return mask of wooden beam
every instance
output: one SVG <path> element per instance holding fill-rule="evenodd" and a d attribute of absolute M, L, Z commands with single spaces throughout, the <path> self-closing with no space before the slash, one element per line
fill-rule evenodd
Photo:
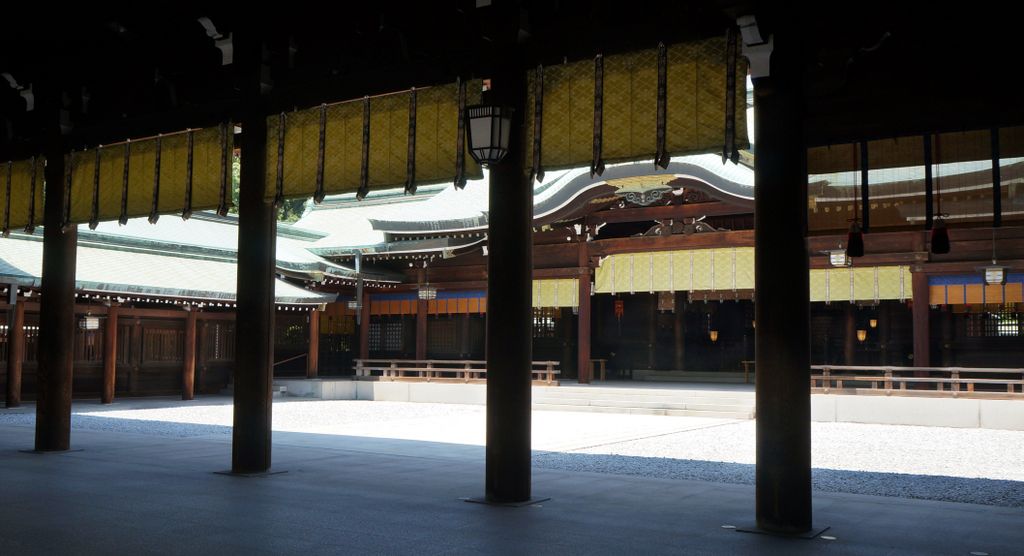
<path fill-rule="evenodd" d="M 587 215 L 585 220 L 588 225 L 595 225 L 603 223 L 612 223 L 673 220 L 680 221 L 686 218 L 698 218 L 704 216 L 719 216 L 728 215 L 751 214 L 751 209 L 718 201 L 713 202 L 617 209 L 597 212 Z"/>
<path fill-rule="evenodd" d="M 592 379 L 591 364 L 591 351 L 592 347 L 591 328 L 592 299 L 591 292 L 591 270 L 588 265 L 589 255 L 586 242 L 580 242 L 578 249 L 578 291 L 577 362 L 577 373 L 578 381 L 582 384 L 590 383 Z"/>
<path fill-rule="evenodd" d="M 19 407 L 21 400 L 22 378 L 22 365 L 24 357 L 24 327 L 25 303 L 21 300 L 17 300 L 17 286 L 13 284 L 8 286 L 14 290 L 11 298 L 15 300 L 15 306 L 9 311 L 8 330 L 7 338 L 8 344 L 6 393 L 6 408 L 12 408 Z"/>
<path fill-rule="evenodd" d="M 673 250 L 739 247 L 754 247 L 754 230 L 742 230 L 737 231 L 696 233 L 687 235 L 681 234 L 675 234 L 667 236 L 640 236 L 591 241 L 589 245 L 590 255 L 595 256 L 606 256 L 614 254 L 636 252 L 652 252 Z"/>
<path fill-rule="evenodd" d="M 193 308 L 187 314 L 184 332 L 184 353 L 182 375 L 182 400 L 193 400 L 195 395 L 196 348 L 196 338 L 197 308 Z"/>
<path fill-rule="evenodd" d="M 118 323 L 119 310 L 118 306 L 111 306 L 108 311 L 104 329 L 104 365 L 101 398 L 101 404 L 109 404 L 113 402 L 115 395 L 117 359 Z"/>
<path fill-rule="evenodd" d="M 320 329 L 320 322 L 321 310 L 315 309 L 310 312 L 309 319 L 309 333 L 306 376 L 308 379 L 317 378 L 319 369 L 319 351 Z"/>

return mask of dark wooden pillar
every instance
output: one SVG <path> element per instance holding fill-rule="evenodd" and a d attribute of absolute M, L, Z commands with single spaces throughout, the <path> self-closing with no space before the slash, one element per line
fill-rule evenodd
<path fill-rule="evenodd" d="M 195 395 L 196 351 L 197 308 L 191 307 L 187 314 L 185 323 L 184 336 L 184 349 L 182 379 L 182 400 L 193 400 Z"/>
<path fill-rule="evenodd" d="M 956 351 L 953 347 L 954 337 L 954 316 L 947 305 L 940 311 L 941 321 L 941 366 L 954 366 L 958 364 L 955 357 Z"/>
<path fill-rule="evenodd" d="M 263 46 L 253 35 L 236 39 L 236 66 L 243 76 L 242 92 L 246 105 L 242 119 L 237 270 L 236 358 L 234 372 L 234 412 L 232 473 L 256 473 L 268 471 L 271 466 L 271 388 L 273 372 L 276 242 L 276 207 L 265 198 L 267 137 L 266 118 L 260 103 Z"/>
<path fill-rule="evenodd" d="M 685 312 L 686 306 L 685 295 L 675 291 L 674 296 L 675 311 L 674 314 L 674 370 L 685 370 L 685 334 L 686 330 L 685 321 Z"/>
<path fill-rule="evenodd" d="M 856 319 L 856 309 L 853 303 L 847 303 L 845 307 L 844 317 L 845 321 L 844 350 L 844 365 L 855 365 L 855 361 L 856 345 L 858 341 L 856 337 L 857 324 Z"/>
<path fill-rule="evenodd" d="M 66 188 L 64 155 L 59 138 L 53 138 L 46 154 L 44 225 L 41 297 L 39 323 L 37 408 L 35 446 L 36 451 L 56 451 L 69 449 L 73 365 L 75 286 L 77 227 L 73 226 L 63 230 L 64 203 Z"/>
<path fill-rule="evenodd" d="M 364 293 L 361 302 L 359 332 L 359 359 L 365 359 L 369 358 L 369 333 L 371 314 L 371 306 L 369 293 Z"/>
<path fill-rule="evenodd" d="M 424 361 L 427 357 L 427 324 L 428 304 L 427 300 L 419 299 L 416 302 L 416 326 L 415 349 L 415 359 Z"/>
<path fill-rule="evenodd" d="M 108 310 L 104 333 L 104 364 L 101 397 L 101 404 L 109 404 L 113 402 L 115 394 L 117 361 L 118 321 L 119 307 L 111 306 Z"/>
<path fill-rule="evenodd" d="M 779 30 L 775 36 L 770 76 L 754 77 L 755 126 L 757 155 L 755 170 L 755 319 L 757 324 L 755 337 L 757 430 L 756 463 L 756 513 L 758 528 L 774 532 L 795 533 L 808 531 L 812 526 L 810 437 L 809 277 L 807 248 L 805 243 L 807 215 L 806 147 L 802 131 L 802 59 L 798 45 L 790 42 L 796 34 Z"/>
<path fill-rule="evenodd" d="M 912 274 L 912 312 L 913 334 L 913 365 L 919 367 L 927 367 L 931 366 L 930 357 L 930 329 L 929 316 L 930 312 L 929 301 L 930 294 L 927 274 L 916 272 Z"/>
<path fill-rule="evenodd" d="M 141 323 L 141 319 L 135 317 L 131 330 L 131 365 L 129 373 L 129 382 L 128 389 L 130 395 L 136 395 L 140 392 L 139 378 L 139 374 L 142 363 L 142 347 L 144 339 L 143 336 L 144 332 Z"/>
<path fill-rule="evenodd" d="M 7 339 L 8 343 L 6 394 L 6 407 L 11 408 L 19 407 L 21 402 L 22 376 L 22 365 L 24 357 L 24 322 L 25 304 L 24 299 L 17 299 L 17 285 L 8 285 L 12 292 L 10 298 L 14 304 L 9 314 Z"/>
<path fill-rule="evenodd" d="M 650 294 L 650 306 L 648 328 L 648 354 L 647 369 L 654 369 L 656 366 L 657 330 L 658 311 L 657 294 Z"/>
<path fill-rule="evenodd" d="M 878 334 L 880 345 L 880 365 L 889 365 L 889 355 L 890 349 L 889 345 L 890 339 L 890 315 L 891 305 L 884 302 L 878 306 L 877 320 L 878 318 Z"/>
<path fill-rule="evenodd" d="M 309 335 L 307 361 L 306 378 L 310 379 L 318 377 L 319 365 L 319 355 L 320 321 L 321 313 L 318 309 L 314 309 L 310 312 L 309 319 Z"/>
<path fill-rule="evenodd" d="M 518 11 L 493 15 L 507 34 L 499 39 L 506 42 L 495 59 L 488 102 L 513 108 L 509 155 L 499 163 L 491 166 L 489 175 L 488 278 L 487 318 L 486 499 L 492 502 L 524 502 L 531 498 L 531 385 L 532 339 L 532 228 L 533 190 L 524 171 L 524 154 L 522 129 L 526 90 L 523 67 L 515 52 L 513 27 L 518 32 Z M 498 5 L 488 9 L 499 10 Z"/>
<path fill-rule="evenodd" d="M 577 363 L 578 382 L 583 384 L 590 383 L 592 379 L 591 372 L 591 303 L 592 299 L 591 292 L 590 269 L 586 266 L 581 266 L 578 289 Z"/>

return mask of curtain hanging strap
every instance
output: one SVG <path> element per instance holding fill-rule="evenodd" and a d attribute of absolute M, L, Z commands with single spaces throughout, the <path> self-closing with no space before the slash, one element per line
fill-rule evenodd
<path fill-rule="evenodd" d="M 723 164 L 728 160 L 738 163 L 739 155 L 736 143 L 736 94 L 737 90 L 736 73 L 738 50 L 738 42 L 736 28 L 732 26 L 727 29 L 726 68 L 726 82 L 725 131 L 724 144 L 722 156 Z"/>
<path fill-rule="evenodd" d="M 90 214 L 89 227 L 90 230 L 95 230 L 98 225 L 99 211 L 100 173 L 101 149 L 98 147 L 94 149 L 94 165 L 93 180 L 92 202 Z"/>
<path fill-rule="evenodd" d="M 162 146 L 162 136 L 158 135 L 155 141 L 156 148 L 154 166 L 154 180 L 150 214 L 148 218 L 149 223 L 156 224 L 159 218 L 159 205 L 160 183 L 161 160 Z"/>
<path fill-rule="evenodd" d="M 534 113 L 533 146 L 532 165 L 530 177 L 531 183 L 535 178 L 537 182 L 542 182 L 544 178 L 544 171 L 542 167 L 542 135 L 543 113 L 544 75 L 544 66 L 539 64 L 535 70 L 534 93 Z"/>
<path fill-rule="evenodd" d="M 415 182 L 416 125 L 417 103 L 417 92 L 415 88 L 411 88 L 410 95 L 408 125 L 407 160 L 405 191 L 406 194 L 415 194 L 417 188 Z"/>
<path fill-rule="evenodd" d="M 6 182 L 5 189 L 6 193 L 5 197 L 4 218 L 2 232 L 3 237 L 9 237 L 10 231 L 10 212 L 11 198 L 12 172 L 13 162 L 8 160 L 6 174 Z"/>
<path fill-rule="evenodd" d="M 317 162 L 316 187 L 313 197 L 314 203 L 319 204 L 325 199 L 324 182 L 325 155 L 327 108 L 327 104 L 320 104 L 319 118 Z"/>
<path fill-rule="evenodd" d="M 369 152 L 371 136 L 370 135 L 370 100 L 368 96 L 364 96 L 363 103 L 362 147 L 361 156 L 360 183 L 356 196 L 357 200 L 361 200 L 365 198 L 369 191 Z"/>
<path fill-rule="evenodd" d="M 129 176 L 131 149 L 130 150 L 131 140 L 126 140 L 123 147 L 123 159 L 122 178 L 121 199 L 119 216 L 118 220 L 120 226 L 127 224 L 129 181 Z"/>
<path fill-rule="evenodd" d="M 186 220 L 190 218 L 192 214 L 193 178 L 194 150 L 194 131 L 189 129 L 186 136 L 187 146 L 185 196 L 182 218 Z"/>
<path fill-rule="evenodd" d="M 667 169 L 669 162 L 669 157 L 666 146 L 667 108 L 667 48 L 663 43 L 659 43 L 658 48 L 657 66 L 658 72 L 657 95 L 656 149 L 654 162 L 656 167 Z"/>
<path fill-rule="evenodd" d="M 592 161 L 590 171 L 590 178 L 602 175 L 605 168 L 605 165 L 602 157 L 603 141 L 603 55 L 599 54 L 595 57 L 594 64 L 594 110 L 593 133 L 593 146 Z"/>
<path fill-rule="evenodd" d="M 456 170 L 454 182 L 455 187 L 459 189 L 464 188 L 467 182 L 465 175 L 465 128 L 466 124 L 465 120 L 466 98 L 466 83 L 459 78 L 457 82 L 457 102 L 458 110 L 457 127 L 456 150 Z"/>
<path fill-rule="evenodd" d="M 279 115 L 277 145 L 277 154 L 276 175 L 275 188 L 274 207 L 279 208 L 283 202 L 284 156 L 286 127 L 287 123 L 286 113 L 282 112 Z"/>
<path fill-rule="evenodd" d="M 221 169 L 220 178 L 220 193 L 217 211 L 218 215 L 224 216 L 228 213 L 230 189 L 231 184 L 229 179 L 231 146 L 228 131 L 229 125 L 226 121 L 220 124 Z"/>
<path fill-rule="evenodd" d="M 34 233 L 35 223 L 35 209 L 36 187 L 36 172 L 37 174 L 36 158 L 32 157 L 30 162 L 31 166 L 30 173 L 30 185 L 28 209 L 28 221 L 24 229 L 26 233 L 30 234 Z M 70 163 L 65 167 L 70 169 Z"/>

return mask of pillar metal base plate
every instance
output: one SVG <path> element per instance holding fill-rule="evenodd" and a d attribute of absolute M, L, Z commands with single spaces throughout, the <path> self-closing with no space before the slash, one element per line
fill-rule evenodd
<path fill-rule="evenodd" d="M 275 475 L 284 474 L 288 472 L 287 470 L 274 471 L 254 472 L 249 473 L 241 472 L 234 472 L 230 470 L 225 470 L 223 471 L 218 471 L 212 472 L 215 474 L 235 477 L 248 478 L 266 478 Z"/>
<path fill-rule="evenodd" d="M 488 500 L 484 497 L 474 497 L 470 498 L 461 498 L 464 502 L 503 507 L 520 507 L 536 505 L 551 499 L 550 497 L 537 498 L 533 497 L 527 500 L 518 502 L 500 502 Z"/>
<path fill-rule="evenodd" d="M 759 534 L 785 538 L 813 539 L 830 529 L 830 526 L 813 526 L 807 531 L 800 533 L 788 533 L 772 531 L 760 528 L 755 524 L 743 525 L 737 526 L 735 530 L 738 532 Z"/>

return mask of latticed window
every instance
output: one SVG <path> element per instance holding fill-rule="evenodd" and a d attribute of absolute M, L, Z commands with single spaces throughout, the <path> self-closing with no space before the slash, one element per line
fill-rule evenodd
<path fill-rule="evenodd" d="M 974 313 L 966 315 L 966 335 L 970 337 L 1014 337 L 1024 335 L 1024 314 L 1016 311 L 1013 303 L 1002 306 L 998 311 L 989 311 L 981 313 Z"/>
<path fill-rule="evenodd" d="M 538 338 L 553 338 L 556 334 L 556 327 L 559 309 L 551 307 L 533 307 L 533 337 Z"/>
<path fill-rule="evenodd" d="M 381 329 L 382 327 L 380 322 L 374 322 L 369 324 L 368 337 L 368 347 L 370 351 L 381 351 Z"/>
<path fill-rule="evenodd" d="M 393 321 L 385 322 L 382 332 L 383 340 L 383 351 L 392 352 L 397 352 L 402 350 L 403 346 L 403 323 L 400 321 Z"/>
<path fill-rule="evenodd" d="M 459 351 L 459 339 L 458 328 L 459 322 L 451 318 L 442 318 L 433 320 L 428 323 L 427 345 L 428 352 L 434 354 L 457 354 Z"/>

